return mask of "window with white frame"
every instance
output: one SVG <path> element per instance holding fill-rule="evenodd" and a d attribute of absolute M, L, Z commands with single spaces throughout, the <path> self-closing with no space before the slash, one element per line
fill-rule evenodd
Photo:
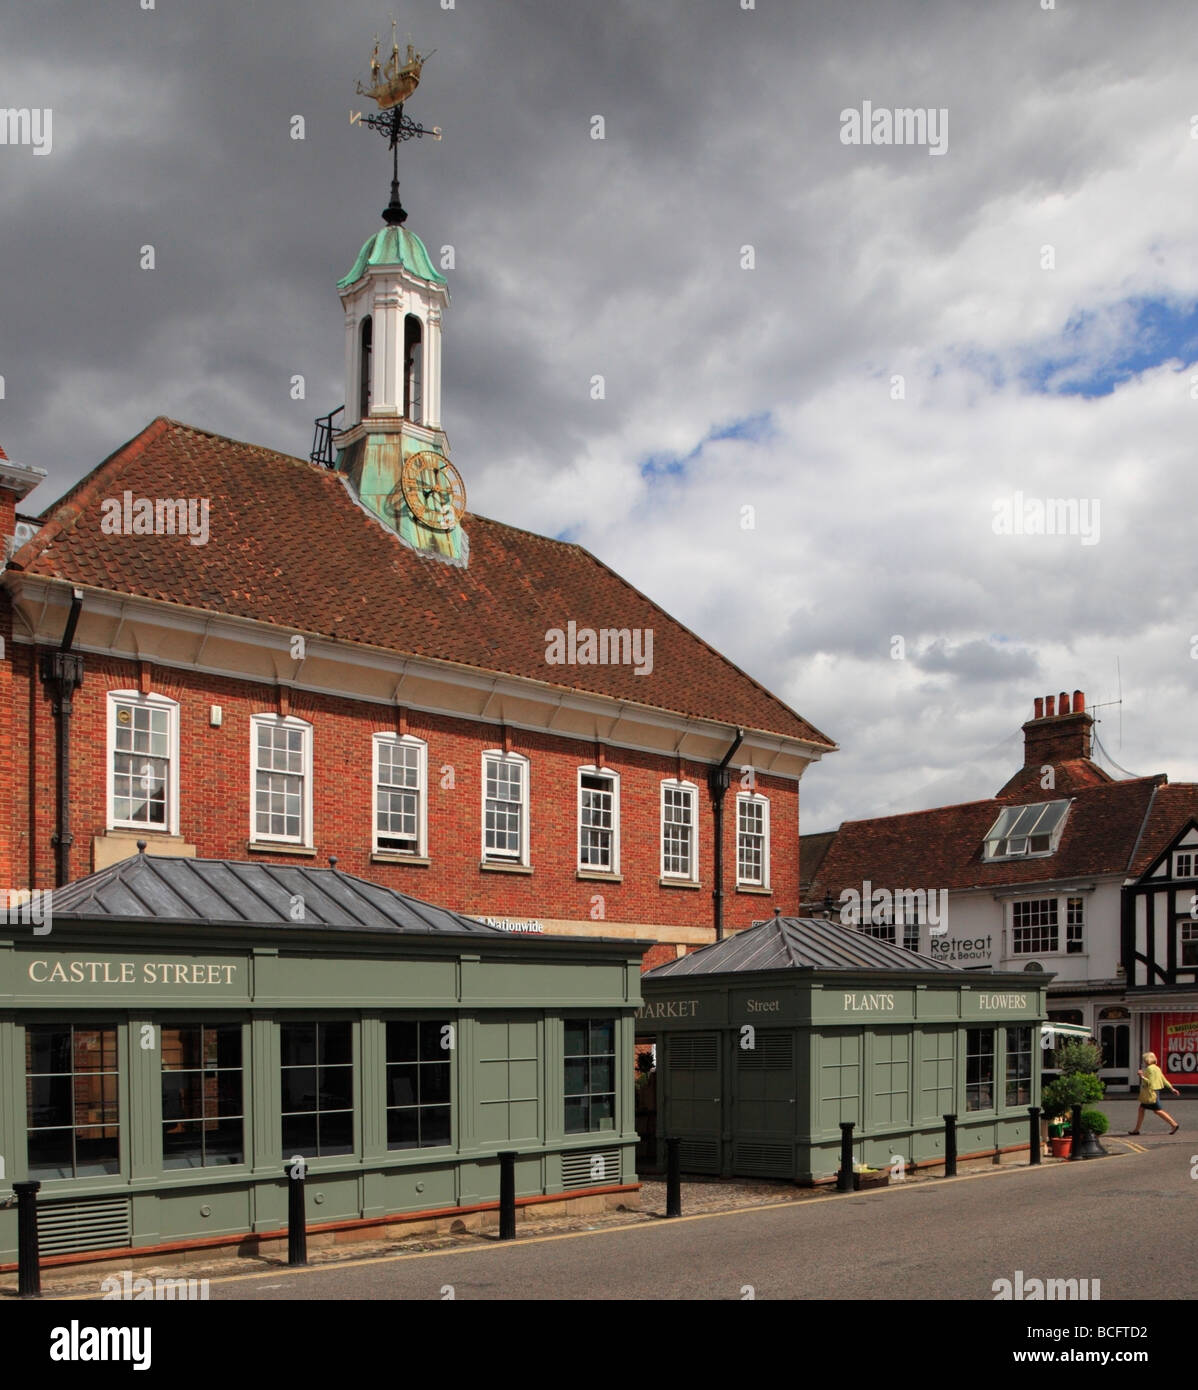
<path fill-rule="evenodd" d="M 1058 915 L 1058 904 L 1056 898 L 1015 901 L 1012 905 L 1013 954 L 1040 954 L 1057 951 L 1059 938 Z"/>
<path fill-rule="evenodd" d="M 676 781 L 667 781 L 662 784 L 661 820 L 662 843 L 661 850 L 661 869 L 663 877 L 692 881 L 697 881 L 698 864 L 696 828 L 697 816 L 697 787 L 693 784 Z"/>
<path fill-rule="evenodd" d="M 1180 921 L 1180 959 L 1179 964 L 1184 967 L 1193 967 L 1198 966 L 1198 920 L 1187 918 Z"/>
<path fill-rule="evenodd" d="M 618 873 L 619 857 L 619 778 L 615 773 L 592 766 L 580 768 L 578 775 L 578 867 L 580 871 Z"/>
<path fill-rule="evenodd" d="M 376 734 L 373 739 L 374 815 L 374 849 L 379 852 L 400 853 L 422 858 L 426 853 L 427 797 L 427 745 L 420 739 L 392 734 Z"/>
<path fill-rule="evenodd" d="M 1179 878 L 1189 878 L 1195 876 L 1195 854 L 1191 852 L 1178 852 L 1175 857 L 1174 877 Z"/>
<path fill-rule="evenodd" d="M 769 801 L 761 794 L 745 795 L 736 798 L 737 826 L 737 885 L 765 888 L 769 887 Z"/>
<path fill-rule="evenodd" d="M 1080 897 L 1069 897 L 1066 901 L 1066 952 L 1073 954 L 1084 953 L 1084 900 Z"/>
<path fill-rule="evenodd" d="M 312 833 L 312 727 L 307 722 L 291 716 L 259 715 L 251 719 L 251 766 L 253 797 L 251 816 L 251 840 L 310 845 Z"/>
<path fill-rule="evenodd" d="M 492 752 L 483 754 L 483 860 L 528 865 L 529 760 L 521 755 Z"/>
<path fill-rule="evenodd" d="M 165 697 L 129 691 L 112 691 L 108 697 L 108 823 L 110 828 L 137 828 L 177 833 L 178 817 L 179 704 Z"/>

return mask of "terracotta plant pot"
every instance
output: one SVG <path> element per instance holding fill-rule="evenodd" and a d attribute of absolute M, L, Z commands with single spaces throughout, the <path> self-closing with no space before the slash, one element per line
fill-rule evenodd
<path fill-rule="evenodd" d="M 1071 1156 L 1072 1137 L 1067 1135 L 1062 1137 L 1051 1137 L 1050 1142 L 1052 1157 L 1066 1159 Z"/>

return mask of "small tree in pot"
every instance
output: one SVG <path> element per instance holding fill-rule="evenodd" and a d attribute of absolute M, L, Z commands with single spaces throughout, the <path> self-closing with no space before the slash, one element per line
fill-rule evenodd
<path fill-rule="evenodd" d="M 1102 1062 L 1101 1048 L 1095 1043 L 1078 1041 L 1064 1043 L 1057 1049 L 1056 1058 L 1062 1074 L 1044 1088 L 1042 1102 L 1045 1113 L 1052 1117 L 1062 1117 L 1070 1127 L 1073 1108 L 1078 1105 L 1085 1107 L 1102 1099 L 1106 1087 L 1096 1073 Z M 1083 1131 L 1088 1134 L 1103 1133 L 1107 1127 L 1106 1117 L 1099 1111 L 1083 1111 Z M 1084 1118 L 1087 1113 L 1102 1120 L 1102 1129 L 1087 1125 Z M 1080 1144 L 1083 1135 L 1072 1135 L 1073 1142 Z"/>

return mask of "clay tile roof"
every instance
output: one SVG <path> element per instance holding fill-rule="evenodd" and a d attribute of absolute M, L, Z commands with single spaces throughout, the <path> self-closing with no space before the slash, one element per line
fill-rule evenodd
<path fill-rule="evenodd" d="M 1153 795 L 1164 778 L 1158 776 L 1110 782 L 1069 792 L 1071 803 L 1058 848 L 1053 855 L 988 862 L 983 860 L 983 838 L 1009 800 L 992 799 L 888 817 L 843 823 L 817 872 L 812 898 L 831 892 L 835 900 L 843 889 L 860 889 L 867 880 L 877 889 L 959 889 L 1045 881 L 1128 871 Z M 1059 789 L 1028 798 L 1029 802 L 1061 797 Z"/>
<path fill-rule="evenodd" d="M 44 514 L 45 525 L 15 558 L 15 567 L 37 575 L 259 621 L 286 629 L 518 677 L 835 748 L 831 740 L 580 546 L 540 536 L 470 513 L 463 520 L 471 548 L 465 570 L 414 553 L 357 505 L 340 475 L 309 462 L 160 418 L 102 463 Z M 210 541 L 196 546 L 172 536 L 102 534 L 101 503 L 128 490 L 136 497 L 208 498 Z M 574 619 L 579 627 L 653 630 L 653 672 L 638 676 L 630 665 L 546 665 L 546 633 Z"/>
<path fill-rule="evenodd" d="M 1142 875 L 1187 824 L 1192 819 L 1198 819 L 1198 784 L 1166 784 L 1157 786 L 1130 869 L 1135 876 Z"/>
<path fill-rule="evenodd" d="M 0 445 L 0 460 L 8 461 L 8 456 L 4 449 L 2 445 Z"/>

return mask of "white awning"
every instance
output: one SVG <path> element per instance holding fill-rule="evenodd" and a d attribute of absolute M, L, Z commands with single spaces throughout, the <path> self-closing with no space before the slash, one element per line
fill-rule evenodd
<path fill-rule="evenodd" d="M 1079 1038 L 1088 1039 L 1091 1035 L 1091 1029 L 1085 1026 L 1054 1022 L 1049 1022 L 1041 1025 L 1042 1045 L 1050 1045 L 1055 1035 L 1067 1038 Z"/>

